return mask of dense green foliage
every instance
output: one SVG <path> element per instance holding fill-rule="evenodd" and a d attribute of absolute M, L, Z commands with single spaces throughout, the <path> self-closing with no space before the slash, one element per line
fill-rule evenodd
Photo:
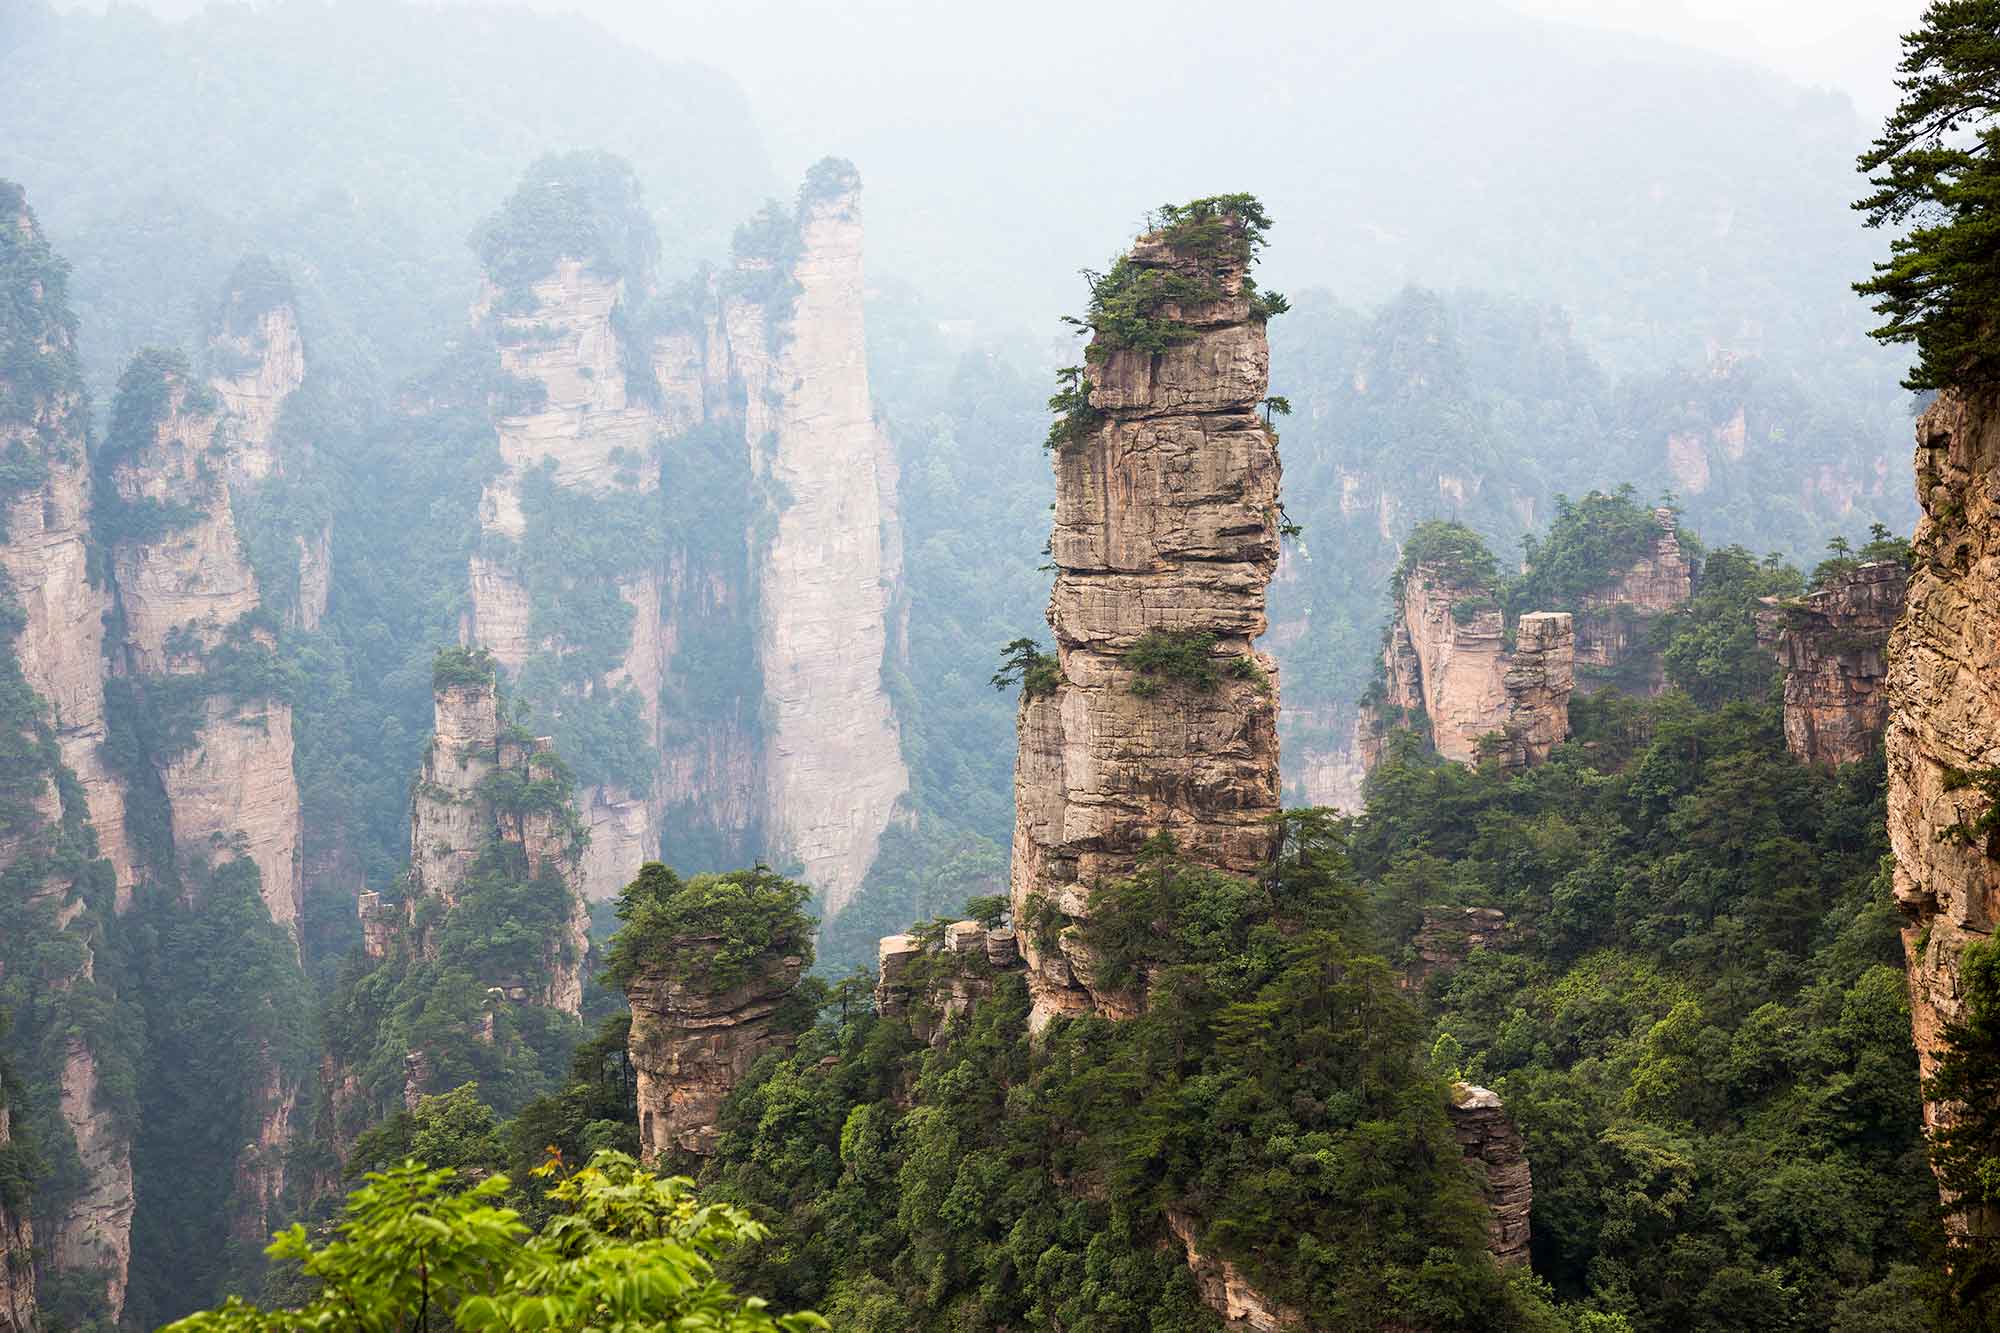
<path fill-rule="evenodd" d="M 1370 781 L 1368 813 L 1355 825 L 1351 855 L 1379 913 L 1406 939 L 1427 907 L 1498 906 L 1516 932 L 1504 950 L 1476 951 L 1424 994 L 1442 1061 L 1501 1092 L 1525 1136 L 1535 1174 L 1534 1265 L 1560 1295 L 1625 1315 L 1638 1330 L 1915 1326 L 1907 1313 L 1870 1325 L 1862 1314 L 1909 1287 L 1910 1229 L 1931 1215 L 1895 915 L 1886 890 L 1882 763 L 1878 760 L 1829 774 L 1799 765 L 1784 748 L 1772 667 L 1748 630 L 1758 596 L 1801 586 L 1798 574 L 1729 548 L 1708 557 L 1696 601 L 1667 619 L 1669 692 L 1651 701 L 1608 694 L 1572 700 L 1573 737 L 1547 764 L 1513 777 L 1431 761 L 1403 733 Z"/>
<path fill-rule="evenodd" d="M 1213 1328 L 1163 1218 L 1169 1206 L 1191 1214 L 1204 1246 L 1236 1261 L 1265 1293 L 1305 1311 L 1313 1327 L 1355 1327 L 1395 1318 L 1433 1328 L 1562 1327 L 1517 1321 L 1549 1317 L 1533 1289 L 1504 1283 L 1484 1257 L 1481 1215 L 1445 1120 L 1445 1090 L 1413 1061 L 1419 1020 L 1370 946 L 1362 905 L 1340 855 L 1340 831 L 1319 815 L 1288 820 L 1282 850 L 1267 874 L 1246 882 L 1184 863 L 1162 842 L 1131 880 L 1100 888 L 1086 937 L 1111 968 L 1112 984 L 1143 985 L 1152 1001 L 1140 1019 L 1063 1019 L 1031 1042 L 1024 985 L 972 956 L 953 965 L 992 994 L 928 1048 L 899 1020 L 848 1009 L 804 1037 L 792 1057 L 769 1057 L 725 1109 L 723 1149 L 710 1168 L 716 1189 L 772 1219 L 775 1243 L 742 1259 L 744 1281 L 793 1303 L 816 1302 L 844 1328 L 890 1330 L 989 1327 L 1192 1330 Z"/>
<path fill-rule="evenodd" d="M 1902 98 L 1859 166 L 1877 189 L 1855 204 L 1873 228 L 1890 224 L 1903 229 L 1890 240 L 1891 259 L 1875 265 L 1876 276 L 1855 286 L 1858 292 L 1878 298 L 1874 309 L 1888 319 L 1873 335 L 1889 343 L 1914 343 L 1918 359 L 1905 382 L 1909 388 L 1986 387 L 2000 381 L 2000 337 L 1993 328 L 1991 312 L 2000 298 L 2000 160 L 2000 107 L 1993 92 L 2000 83 L 2000 4 L 1993 0 L 1932 0 L 1918 28 L 1905 36 L 1898 68 Z"/>
<path fill-rule="evenodd" d="M 0 427 L 33 426 L 41 450 L 82 437 L 80 364 L 75 349 L 77 324 L 68 302 L 69 268 L 41 233 L 20 185 L 0 178 Z M 39 483 L 43 474 L 38 452 L 22 441 L 12 442 L 0 460 L 0 508 Z"/>
<path fill-rule="evenodd" d="M 1665 530 L 1652 509 L 1636 503 L 1634 488 L 1627 483 L 1612 494 L 1592 490 L 1578 502 L 1558 493 L 1553 502 L 1554 511 L 1546 538 L 1536 539 L 1531 533 L 1523 538 L 1526 573 L 1508 585 L 1507 601 L 1514 614 L 1540 610 L 1578 611 L 1586 595 L 1599 591 L 1652 551 L 1655 543 Z"/>
<path fill-rule="evenodd" d="M 796 955 L 811 965 L 813 921 L 802 910 L 812 897 L 811 888 L 763 868 L 699 875 L 684 881 L 666 865 L 648 862 L 619 896 L 617 914 L 624 923 L 607 954 L 605 975 L 614 985 L 625 986 L 641 971 L 661 970 L 665 975 L 712 990 L 724 990 L 749 978 L 758 964 L 770 959 Z"/>
<path fill-rule="evenodd" d="M 297 1264 L 311 1296 L 294 1309 L 262 1310 L 238 1298 L 169 1326 L 179 1333 L 275 1333 L 314 1329 L 359 1333 L 427 1333 L 448 1328 L 494 1333 L 525 1329 L 613 1329 L 641 1333 L 700 1329 L 723 1333 L 799 1333 L 828 1324 L 811 1313 L 772 1317 L 761 1299 L 740 1297 L 714 1273 L 729 1252 L 764 1237 L 764 1228 L 735 1208 L 701 1202 L 686 1179 L 657 1177 L 623 1154 L 606 1152 L 558 1182 L 547 1194 L 558 1211 L 535 1233 L 503 1203 L 511 1182 L 502 1174 L 472 1181 L 454 1169 L 413 1161 L 370 1176 L 347 1200 L 333 1240 L 315 1247 L 302 1225 L 279 1234 L 268 1251 L 274 1259 Z"/>
<path fill-rule="evenodd" d="M 659 250 L 658 236 L 644 206 L 640 184 L 629 163 L 609 153 L 576 151 L 537 158 L 500 210 L 480 225 L 471 241 L 487 276 L 511 299 L 520 300 L 529 284 L 553 274 L 562 259 L 585 261 L 604 278 L 624 279 L 636 290 L 643 290 L 650 280 Z"/>
<path fill-rule="evenodd" d="M 1956 1210 L 1962 1210 L 1973 1224 L 1954 1238 L 1936 1295 L 1940 1328 L 1952 1330 L 1988 1330 L 2000 1319 L 2000 1242 L 1993 1237 L 1990 1222 L 2000 1204 L 2000 949 L 1976 940 L 1966 946 L 1958 961 L 1958 982 L 1964 1003 L 1961 1016 L 1945 1025 L 1935 1071 L 1924 1087 L 1925 1096 L 1950 1108 L 1930 1135 L 1930 1154 L 1941 1188 Z"/>

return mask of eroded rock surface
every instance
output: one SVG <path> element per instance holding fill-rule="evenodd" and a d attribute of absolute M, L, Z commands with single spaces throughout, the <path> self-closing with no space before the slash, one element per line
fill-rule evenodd
<path fill-rule="evenodd" d="M 1423 908 L 1421 926 L 1410 944 L 1415 960 L 1403 971 L 1399 984 L 1408 989 L 1422 989 L 1431 976 L 1453 972 L 1477 949 L 1497 950 L 1513 943 L 1518 933 L 1499 908 L 1439 906 Z"/>
<path fill-rule="evenodd" d="M 1831 767 L 1873 756 L 1888 722 L 1888 641 L 1905 603 L 1909 571 L 1898 561 L 1868 563 L 1802 598 L 1783 602 L 1768 598 L 1758 616 L 1759 640 L 1775 651 L 1784 670 L 1784 729 L 1789 750 L 1803 762 Z"/>
<path fill-rule="evenodd" d="M 1226 1328 L 1248 1330 L 1252 1333 L 1280 1333 L 1285 1330 L 1301 1330 L 1307 1327 L 1302 1316 L 1262 1295 L 1230 1261 L 1199 1250 L 1195 1220 L 1182 1210 L 1170 1208 L 1165 1215 L 1170 1231 L 1184 1249 L 1187 1262 L 1204 1303 L 1221 1318 Z"/>
<path fill-rule="evenodd" d="M 1495 755 L 1504 768 L 1541 763 L 1568 734 L 1568 702 L 1574 687 L 1575 631 L 1571 612 L 1533 612 L 1517 620 L 1515 649 L 1506 649 L 1504 615 L 1486 588 L 1462 584 L 1434 566 L 1421 563 L 1407 574 L 1385 657 L 1389 704 L 1427 716 L 1434 745 L 1441 756 L 1463 763 L 1477 763 L 1486 737 L 1499 737 Z"/>
<path fill-rule="evenodd" d="M 1460 1082 L 1453 1086 L 1448 1112 L 1463 1155 L 1477 1175 L 1487 1210 L 1488 1249 L 1502 1267 L 1526 1265 L 1530 1257 L 1531 1174 L 1523 1141 L 1496 1092 Z"/>
<path fill-rule="evenodd" d="M 1160 354 L 1118 347 L 1090 357 L 1091 404 L 1104 418 L 1089 438 L 1056 452 L 1056 519 L 1050 548 L 1057 571 L 1049 612 L 1061 677 L 1050 693 L 1025 692 L 1019 709 L 1012 895 L 1016 921 L 1035 921 L 1034 903 L 1044 899 L 1072 919 L 1088 916 L 1091 887 L 1132 872 L 1140 846 L 1154 833 L 1170 833 L 1189 860 L 1247 875 L 1268 860 L 1279 802 L 1276 665 L 1252 646 L 1266 627 L 1265 594 L 1278 560 L 1279 455 L 1255 408 L 1267 391 L 1268 347 L 1263 321 L 1252 316 L 1239 265 L 1221 283 L 1222 299 L 1179 312 L 1194 336 Z M 1057 945 L 1022 932 L 1037 1029 L 1058 1015 L 1131 1012 L 1134 1000 L 1092 989 L 1089 964 L 1070 928 Z M 1212 635 L 1217 681 L 1209 690 L 1168 680 L 1141 694 L 1140 673 L 1124 660 L 1145 635 Z M 1134 263 L 1168 269 L 1193 263 L 1149 236 L 1131 251 Z"/>
<path fill-rule="evenodd" d="M 796 955 L 762 960 L 748 980 L 723 988 L 710 988 L 691 978 L 699 970 L 679 965 L 688 957 L 711 953 L 721 937 L 690 937 L 676 942 L 653 966 L 637 973 L 625 988 L 633 1013 L 627 1052 L 636 1072 L 642 1157 L 650 1163 L 664 1154 L 712 1155 L 720 1135 L 717 1126 L 721 1105 L 765 1051 L 789 1046 L 797 1033 L 781 1020 L 781 1008 L 800 980 L 804 961 Z"/>
<path fill-rule="evenodd" d="M 34 1263 L 35 1244 L 33 1226 L 26 1212 L 14 1212 L 0 1202 L 0 1333 L 31 1333 L 36 1326 L 37 1308 Z M 0 1149 L 7 1148 L 12 1138 L 11 1108 L 0 1100 Z"/>
<path fill-rule="evenodd" d="M 1886 736 L 1889 835 L 1895 856 L 1894 893 L 1907 918 L 1903 936 L 1908 969 L 1914 1038 L 1924 1077 L 1935 1072 L 1945 1024 L 1964 1018 L 1965 1001 L 1959 970 L 1967 946 L 1991 940 L 2000 910 L 2000 851 L 1992 838 L 1953 838 L 1947 830 L 1972 826 L 1985 812 L 1989 801 L 1977 785 L 1960 785 L 1956 775 L 2000 767 L 2000 403 L 1945 392 L 1917 422 L 1916 489 L 1922 512 L 1913 540 L 1906 609 L 1890 635 L 1886 684 L 1889 706 Z M 1936 1125 L 1951 1114 L 1949 1106 L 1926 1103 L 1926 1125 Z"/>
<path fill-rule="evenodd" d="M 1018 933 L 1010 927 L 989 928 L 972 919 L 951 923 L 930 944 L 916 934 L 897 934 L 880 939 L 875 994 L 877 1012 L 887 1018 L 907 1018 L 914 1032 L 934 1047 L 943 1045 L 952 1026 L 981 1000 L 991 997 L 997 977 L 1023 967 Z"/>

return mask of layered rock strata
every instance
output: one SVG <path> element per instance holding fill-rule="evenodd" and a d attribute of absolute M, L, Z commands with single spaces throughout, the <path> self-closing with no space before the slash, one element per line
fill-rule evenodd
<path fill-rule="evenodd" d="M 1568 734 L 1568 702 L 1574 687 L 1575 631 L 1571 612 L 1534 612 L 1519 617 L 1514 650 L 1506 649 L 1504 615 L 1485 588 L 1462 585 L 1436 567 L 1420 564 L 1406 576 L 1384 658 L 1390 705 L 1426 715 L 1437 753 L 1461 763 L 1476 763 L 1490 747 L 1504 768 L 1540 764 Z"/>
<path fill-rule="evenodd" d="M 677 1154 L 711 1155 L 716 1150 L 721 1105 L 765 1051 L 789 1047 L 797 1033 L 779 1020 L 781 1008 L 800 980 L 804 964 L 799 956 L 761 959 L 749 980 L 716 989 L 689 978 L 699 970 L 678 968 L 677 961 L 714 952 L 721 936 L 679 939 L 654 965 L 637 973 L 625 987 L 633 1014 L 627 1051 L 636 1074 L 642 1157 L 649 1162 Z"/>
<path fill-rule="evenodd" d="M 1888 643 L 1905 603 L 1910 573 L 1899 561 L 1866 563 L 1798 600 L 1767 599 L 1757 618 L 1760 641 L 1775 652 L 1784 670 L 1784 729 L 1789 750 L 1803 762 L 1831 768 L 1873 756 L 1889 719 Z"/>
<path fill-rule="evenodd" d="M 1233 873 L 1250 874 L 1269 860 L 1279 799 L 1276 666 L 1252 645 L 1266 627 L 1265 594 L 1277 562 L 1279 462 L 1274 438 L 1256 414 L 1268 378 L 1268 347 L 1263 320 L 1253 317 L 1239 264 L 1222 274 L 1220 300 L 1176 311 L 1192 336 L 1157 354 L 1094 340 L 1088 352 L 1091 406 L 1101 422 L 1087 438 L 1055 452 L 1056 519 L 1050 549 L 1057 571 L 1049 612 L 1061 675 L 1049 692 L 1025 690 L 1019 707 L 1011 900 L 1016 921 L 1035 921 L 1050 904 L 1073 921 L 1088 916 L 1092 886 L 1131 873 L 1141 844 L 1158 832 L 1172 835 L 1187 859 Z M 1095 990 L 1075 927 L 1053 940 L 1022 932 L 1036 1029 L 1060 1015 L 1130 1012 L 1135 1000 Z M 1146 682 L 1126 658 L 1148 634 L 1208 644 L 1216 681 L 1206 689 L 1178 681 Z M 1129 258 L 1138 268 L 1208 275 L 1202 262 L 1149 235 L 1136 243 Z"/>
<path fill-rule="evenodd" d="M 1433 975 L 1449 974 L 1463 964 L 1475 949 L 1498 950 L 1513 943 L 1519 933 L 1499 908 L 1440 906 L 1422 910 L 1421 924 L 1410 945 L 1413 960 L 1399 976 L 1399 984 L 1406 989 L 1421 990 Z"/>
<path fill-rule="evenodd" d="M 1487 1211 L 1488 1249 L 1502 1268 L 1528 1264 L 1530 1258 L 1532 1181 L 1523 1139 L 1506 1112 L 1499 1095 L 1488 1089 L 1459 1082 L 1453 1086 L 1447 1111 L 1463 1155 L 1478 1181 Z"/>
<path fill-rule="evenodd" d="M 1678 541 L 1678 514 L 1664 506 L 1652 512 L 1659 530 L 1648 553 L 1629 566 L 1615 582 L 1583 595 L 1575 620 L 1575 662 L 1587 684 L 1614 675 L 1629 682 L 1635 663 L 1643 667 L 1642 684 L 1646 693 L 1656 693 L 1665 685 L 1662 664 L 1645 644 L 1645 628 L 1653 619 L 1685 603 L 1692 596 L 1693 570 Z"/>
<path fill-rule="evenodd" d="M 1908 969 L 1913 1032 L 1924 1078 L 1936 1071 L 1945 1026 L 1966 1016 L 1960 964 L 1968 946 L 1990 942 L 2000 915 L 2000 847 L 1992 837 L 1953 836 L 1952 830 L 1971 830 L 1991 803 L 1981 785 L 1965 777 L 2000 768 L 2000 402 L 1945 392 L 1917 421 L 1916 492 L 1922 512 L 1913 540 L 1906 606 L 1889 639 L 1886 737 L 1889 836 L 1895 857 L 1894 894 L 1906 917 L 1903 937 Z M 1923 1113 L 1928 1127 L 1950 1119 L 1951 1107 L 1927 1101 Z M 1992 1233 L 1991 1220 L 1956 1216 L 1952 1225 Z"/>

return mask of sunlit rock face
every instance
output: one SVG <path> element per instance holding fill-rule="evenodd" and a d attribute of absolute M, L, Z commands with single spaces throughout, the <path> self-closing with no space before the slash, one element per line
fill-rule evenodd
<path fill-rule="evenodd" d="M 1649 551 L 1631 564 L 1614 583 L 1585 594 L 1575 620 L 1575 661 L 1583 688 L 1604 677 L 1614 677 L 1622 689 L 1656 693 L 1664 687 L 1663 663 L 1646 641 L 1645 628 L 1653 619 L 1684 604 L 1692 595 L 1693 569 L 1679 543 L 1677 514 L 1669 508 L 1658 508 L 1653 513 L 1659 528 Z"/>
<path fill-rule="evenodd" d="M 1830 768 L 1873 756 L 1889 719 L 1888 641 L 1905 603 L 1909 571 L 1898 561 L 1867 563 L 1800 599 L 1783 602 L 1769 598 L 1758 615 L 1759 640 L 1775 651 L 1784 670 L 1784 728 L 1789 750 L 1802 761 Z"/>
<path fill-rule="evenodd" d="M 711 274 L 676 293 L 673 318 L 642 328 L 643 275 L 610 275 L 592 258 L 565 258 L 519 293 L 489 287 L 474 312 L 496 335 L 499 371 L 524 395 L 496 420 L 502 465 L 482 495 L 480 549 L 471 562 L 463 640 L 490 649 L 509 673 L 578 650 L 553 629 L 549 595 L 529 588 L 519 550 L 533 536 L 532 489 L 544 485 L 590 501 L 657 507 L 656 532 L 677 515 L 715 512 L 717 520 L 610 574 L 632 626 L 608 667 L 579 690 L 631 690 L 654 771 L 647 783 L 585 782 L 577 805 L 591 832 L 583 876 L 590 898 L 610 897 L 648 860 L 685 854 L 662 836 L 794 859 L 829 913 L 843 907 L 860 885 L 909 785 L 898 726 L 881 675 L 900 557 L 894 450 L 874 416 L 866 368 L 859 184 L 850 169 L 816 168 L 792 221 L 796 234 L 776 258 L 745 254 L 732 274 Z M 717 626 L 742 624 L 744 647 L 722 642 Z"/>
<path fill-rule="evenodd" d="M 1894 893 L 1907 918 L 1903 936 L 1909 975 L 1913 1030 L 1922 1072 L 1927 1079 L 1936 1069 L 1945 1025 L 1966 1015 L 1959 965 L 1968 946 L 1991 939 L 2000 910 L 2000 847 L 1993 838 L 1953 836 L 1950 829 L 1967 829 L 1985 813 L 1990 800 L 1977 783 L 1964 783 L 1961 777 L 2000 766 L 2000 403 L 1946 391 L 1917 422 L 1916 489 L 1922 512 L 1913 540 L 1906 606 L 1889 639 L 1886 736 L 1889 835 L 1895 856 Z M 1996 1219 L 1953 1214 L 1952 1226 L 1994 1235 Z M 1946 1104 L 1926 1103 L 1925 1123 L 1935 1126 L 1953 1114 Z"/>
<path fill-rule="evenodd" d="M 1431 565 L 1419 564 L 1407 574 L 1385 655 L 1388 701 L 1394 707 L 1425 714 L 1437 753 L 1460 763 L 1476 763 L 1489 743 L 1502 767 L 1517 768 L 1542 762 L 1568 734 L 1568 702 L 1573 691 L 1576 636 L 1571 612 L 1535 612 L 1521 616 L 1515 626 L 1515 647 L 1506 648 L 1503 614 L 1484 587 L 1463 586 Z"/>
<path fill-rule="evenodd" d="M 1061 677 L 1050 693 L 1025 692 L 1019 711 L 1012 893 L 1016 921 L 1033 921 L 1037 902 L 1051 904 L 1072 920 L 1088 917 L 1092 886 L 1131 873 L 1140 847 L 1154 833 L 1170 833 L 1189 860 L 1246 875 L 1268 860 L 1279 801 L 1276 666 L 1253 646 L 1266 627 L 1265 594 L 1278 560 L 1279 455 L 1255 408 L 1267 391 L 1268 349 L 1263 321 L 1252 316 L 1240 265 L 1226 272 L 1219 301 L 1179 312 L 1195 336 L 1158 355 L 1121 348 L 1091 359 L 1092 403 L 1103 421 L 1089 438 L 1056 452 L 1056 520 L 1050 548 L 1057 571 L 1049 612 Z M 1094 990 L 1088 958 L 1071 927 L 1057 940 L 1022 932 L 1036 1028 L 1060 1014 L 1132 1014 L 1139 999 Z M 1124 657 L 1151 631 L 1213 635 L 1218 680 L 1210 690 L 1170 682 L 1148 692 Z M 1134 245 L 1134 262 L 1169 269 L 1195 262 L 1150 236 Z"/>

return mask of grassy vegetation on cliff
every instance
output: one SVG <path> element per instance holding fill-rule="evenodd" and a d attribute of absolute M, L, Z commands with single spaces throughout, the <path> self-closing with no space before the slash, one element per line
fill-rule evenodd
<path fill-rule="evenodd" d="M 751 978 L 761 964 L 796 955 L 809 968 L 813 958 L 813 920 L 802 911 L 812 898 L 811 888 L 763 868 L 699 875 L 684 881 L 668 866 L 653 861 L 621 892 L 616 913 L 624 924 L 608 950 L 605 975 L 612 984 L 626 987 L 642 971 L 657 970 L 674 979 L 721 991 Z"/>

